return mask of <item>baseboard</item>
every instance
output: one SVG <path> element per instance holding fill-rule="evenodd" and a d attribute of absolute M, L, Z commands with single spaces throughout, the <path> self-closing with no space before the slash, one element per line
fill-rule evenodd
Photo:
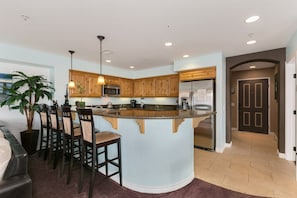
<path fill-rule="evenodd" d="M 278 149 L 277 150 L 277 151 L 279 158 L 286 159 L 285 153 L 280 153 Z"/>
<path fill-rule="evenodd" d="M 175 184 L 170 185 L 166 186 L 157 186 L 159 187 L 151 186 L 146 186 L 138 185 L 134 183 L 131 183 L 127 181 L 123 181 L 123 186 L 124 186 L 130 189 L 138 192 L 147 193 L 157 194 L 162 193 L 171 192 L 179 189 L 191 183 L 194 178 L 194 172 L 192 175 L 185 179 Z"/>

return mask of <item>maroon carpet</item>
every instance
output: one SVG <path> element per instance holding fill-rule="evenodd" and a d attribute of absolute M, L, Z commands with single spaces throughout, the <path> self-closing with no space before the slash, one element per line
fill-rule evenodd
<path fill-rule="evenodd" d="M 104 177 L 100 174 L 97 174 L 93 196 L 95 198 L 153 198 L 209 198 L 254 198 L 257 196 L 252 196 L 228 190 L 208 183 L 198 179 L 194 179 L 190 184 L 176 191 L 168 193 L 158 194 L 148 194 L 135 192 L 119 185 L 110 179 Z M 41 158 L 38 158 L 37 155 L 32 155 L 29 160 L 29 173 L 32 179 L 33 185 L 33 198 L 64 198 L 68 197 L 79 198 L 86 198 L 88 194 L 88 190 L 89 178 L 87 173 L 85 173 L 83 193 L 78 194 L 77 191 L 79 168 L 76 168 L 73 172 L 73 176 L 69 185 L 66 184 L 66 170 L 63 177 L 59 177 L 60 170 L 58 166 L 55 170 L 48 163 Z"/>

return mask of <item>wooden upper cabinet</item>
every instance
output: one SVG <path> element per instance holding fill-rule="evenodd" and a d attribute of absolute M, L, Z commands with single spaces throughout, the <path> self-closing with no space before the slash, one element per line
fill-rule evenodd
<path fill-rule="evenodd" d="M 155 80 L 155 96 L 169 96 L 169 85 L 170 81 L 169 83 L 169 77 L 165 76 L 160 76 L 162 77 L 156 77 Z"/>
<path fill-rule="evenodd" d="M 181 71 L 179 74 L 180 81 L 186 81 L 197 80 L 214 79 L 216 78 L 216 67 L 207 67 L 209 68 L 204 68 L 200 69 L 185 71 Z"/>
<path fill-rule="evenodd" d="M 179 77 L 176 73 L 175 75 L 171 75 L 165 76 L 155 77 L 155 96 L 164 97 L 177 97 L 179 93 Z"/>
<path fill-rule="evenodd" d="M 102 86 L 97 83 L 98 74 L 93 73 L 85 72 L 74 70 L 70 70 L 69 73 L 69 78 L 73 80 L 75 84 L 75 88 L 73 88 L 69 89 L 69 97 L 100 97 L 102 88 L 100 87 Z"/>
<path fill-rule="evenodd" d="M 179 75 L 177 74 L 175 75 L 173 75 L 169 76 L 169 96 L 172 97 L 178 97 L 179 95 Z"/>
<path fill-rule="evenodd" d="M 122 97 L 133 97 L 133 81 L 131 79 L 121 78 L 119 80 L 120 88 L 121 86 L 120 95 Z"/>
<path fill-rule="evenodd" d="M 155 78 L 144 78 L 143 81 L 143 88 L 142 90 L 143 96 L 147 97 L 151 97 L 155 96 Z"/>
<path fill-rule="evenodd" d="M 119 79 L 121 78 L 113 76 L 104 75 L 105 80 L 105 84 L 118 85 L 120 84 L 120 80 Z"/>
<path fill-rule="evenodd" d="M 69 96 L 72 97 L 80 97 L 84 96 L 85 88 L 85 76 L 84 72 L 73 70 L 69 70 L 69 79 L 74 81 L 76 87 L 69 89 Z"/>
<path fill-rule="evenodd" d="M 132 80 L 132 79 L 123 78 L 112 76 L 104 75 L 105 80 L 105 84 L 113 84 L 121 86 L 120 96 L 123 97 L 177 97 L 179 90 L 179 77 L 178 73 L 173 75 L 170 75 L 154 77 L 145 78 L 137 79 Z M 75 83 L 75 88 L 69 89 L 69 97 L 102 97 L 102 85 L 97 84 L 97 80 L 99 75 L 95 73 L 85 72 L 74 70 L 69 70 L 69 79 L 72 79 Z"/>
<path fill-rule="evenodd" d="M 98 74 L 87 73 L 86 76 L 86 91 L 87 91 L 86 93 L 88 97 L 100 97 L 102 94 L 102 85 L 98 84 Z"/>
<path fill-rule="evenodd" d="M 142 97 L 143 95 L 143 79 L 134 79 L 133 82 L 133 96 L 136 97 Z"/>

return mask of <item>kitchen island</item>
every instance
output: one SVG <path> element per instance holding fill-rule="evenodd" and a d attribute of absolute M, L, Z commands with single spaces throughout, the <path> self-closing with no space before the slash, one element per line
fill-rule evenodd
<path fill-rule="evenodd" d="M 118 110 L 93 108 L 95 127 L 102 131 L 106 130 L 115 132 L 121 134 L 122 162 L 122 166 L 123 186 L 139 192 L 152 193 L 161 193 L 176 190 L 190 183 L 194 177 L 194 149 L 193 145 L 194 139 L 194 128 L 198 125 L 200 121 L 214 115 L 214 112 L 194 111 L 168 110 L 164 111 L 160 110 L 148 110 L 122 109 Z M 116 152 L 115 146 L 108 151 L 111 155 Z M 117 175 L 113 179 L 118 180 Z"/>

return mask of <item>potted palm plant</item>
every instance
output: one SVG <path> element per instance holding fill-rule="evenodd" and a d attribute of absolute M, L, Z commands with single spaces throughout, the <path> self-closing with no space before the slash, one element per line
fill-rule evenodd
<path fill-rule="evenodd" d="M 53 96 L 54 89 L 51 82 L 47 81 L 43 76 L 39 75 L 28 76 L 24 73 L 20 71 L 16 71 L 15 73 L 11 75 L 13 79 L 13 82 L 10 87 L 3 87 L 7 95 L 5 99 L 0 103 L 0 107 L 7 105 L 10 109 L 18 109 L 21 114 L 25 114 L 26 119 L 27 129 L 21 133 L 21 138 L 22 144 L 25 149 L 28 153 L 28 154 L 32 154 L 36 152 L 37 141 L 38 139 L 39 130 L 34 130 L 33 127 L 34 113 L 38 110 L 39 106 L 39 100 L 46 98 L 51 100 Z"/>

